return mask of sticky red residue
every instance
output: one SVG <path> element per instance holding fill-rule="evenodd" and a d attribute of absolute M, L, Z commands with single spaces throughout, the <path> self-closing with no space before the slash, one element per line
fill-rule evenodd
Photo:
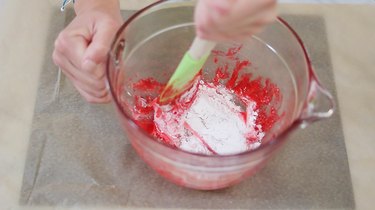
<path fill-rule="evenodd" d="M 146 91 L 151 91 L 149 90 L 155 91 L 155 90 L 159 92 L 163 89 L 165 85 L 160 83 L 153 78 L 146 78 L 148 79 L 143 79 L 133 84 L 133 89 L 137 90 Z"/>
<path fill-rule="evenodd" d="M 225 56 L 228 58 L 236 56 L 242 48 L 242 45 L 239 45 L 241 46 L 230 48 L 229 48 Z"/>
<path fill-rule="evenodd" d="M 242 44 L 241 46 L 235 47 L 230 48 L 225 52 L 218 50 L 213 50 L 212 53 L 213 55 L 218 56 L 225 56 L 226 59 L 237 59 L 237 57 L 236 57 L 241 49 L 242 49 Z M 215 56 L 214 61 L 215 63 L 215 58 L 216 58 L 216 62 L 218 61 L 218 57 L 216 57 Z"/>
<path fill-rule="evenodd" d="M 151 96 L 145 96 L 143 97 L 137 96 L 134 97 L 135 101 L 134 112 L 138 114 L 147 115 L 152 113 L 153 111 L 152 103 L 153 99 Z"/>
<path fill-rule="evenodd" d="M 228 64 L 226 64 L 223 66 L 217 67 L 215 76 L 213 80 L 214 85 L 218 85 L 220 82 L 221 81 L 222 81 L 229 78 L 230 74 L 229 76 L 228 68 Z M 215 59 L 217 59 L 216 56 Z"/>
<path fill-rule="evenodd" d="M 244 69 L 251 67 L 251 62 L 248 60 L 242 60 L 237 58 L 242 46 L 227 49 L 227 52 L 219 51 L 213 51 L 213 62 L 218 65 L 217 67 L 215 76 L 211 82 L 216 86 L 220 84 L 223 84 L 236 95 L 241 100 L 245 103 L 250 100 L 256 102 L 256 109 L 258 112 L 258 116 L 256 120 L 256 124 L 261 125 L 262 130 L 265 132 L 269 131 L 280 118 L 280 116 L 277 111 L 281 102 L 282 96 L 278 87 L 268 79 L 260 77 L 253 78 L 253 75 L 249 73 L 243 73 Z M 162 133 L 158 132 L 153 122 L 154 111 L 153 106 L 157 95 L 160 95 L 165 85 L 158 82 L 152 78 L 148 78 L 139 81 L 133 85 L 133 90 L 142 92 L 141 96 L 135 96 L 133 111 L 135 116 L 144 115 L 141 117 L 135 117 L 136 123 L 146 131 L 168 145 L 175 147 L 173 143 L 169 142 L 169 138 Z M 229 69 L 228 61 L 235 62 L 234 69 Z M 177 105 L 172 101 L 171 103 L 172 107 Z M 245 121 L 247 121 L 245 112 L 243 115 Z M 258 139 L 249 139 L 249 141 L 255 141 Z M 153 94 L 147 95 L 150 91 Z M 179 106 L 184 106 L 180 104 Z"/>
<path fill-rule="evenodd" d="M 242 70 L 250 65 L 250 62 L 245 60 L 246 61 L 237 61 L 234 70 L 233 68 L 233 72 L 229 80 L 226 84 L 226 87 L 229 89 L 233 89 L 238 78 L 240 71 L 242 71 Z"/>

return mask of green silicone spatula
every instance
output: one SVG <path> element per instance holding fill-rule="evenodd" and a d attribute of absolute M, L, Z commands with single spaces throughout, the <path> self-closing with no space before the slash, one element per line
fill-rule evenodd
<path fill-rule="evenodd" d="M 216 43 L 211 41 L 204 40 L 198 37 L 196 37 L 193 42 L 189 50 L 185 54 L 166 86 L 161 94 L 159 99 L 160 103 L 165 103 L 169 101 L 182 93 L 188 89 L 193 85 L 193 81 L 195 77 L 199 72 L 205 63 L 210 54 L 211 50 L 215 47 Z"/>

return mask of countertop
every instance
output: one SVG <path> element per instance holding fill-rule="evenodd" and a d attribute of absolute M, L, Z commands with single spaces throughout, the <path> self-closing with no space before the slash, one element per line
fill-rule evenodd
<path fill-rule="evenodd" d="M 375 175 L 375 126 L 375 70 L 375 5 L 304 4 L 281 4 L 279 8 L 281 13 L 296 14 L 312 14 L 324 16 L 326 22 L 329 45 L 342 120 L 356 204 L 357 209 L 372 209 L 375 204 L 375 183 L 373 179 Z M 21 185 L 33 114 L 39 75 L 41 70 L 48 31 L 49 22 L 52 17 L 51 9 L 57 5 L 51 0 L 50 3 L 41 0 L 33 1 L 24 1 L 16 0 L 12 1 L 0 0 L 0 133 L 0 209 L 41 209 L 41 207 L 22 207 L 18 205 Z M 127 1 L 122 7 L 135 9 L 141 6 L 135 1 Z"/>

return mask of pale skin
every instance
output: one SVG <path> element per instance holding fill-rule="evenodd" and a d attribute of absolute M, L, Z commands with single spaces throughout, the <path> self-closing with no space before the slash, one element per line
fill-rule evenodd
<path fill-rule="evenodd" d="M 91 103 L 109 103 L 111 99 L 105 84 L 105 65 L 108 51 L 115 34 L 123 21 L 120 14 L 119 4 L 118 0 L 78 0 L 74 6 L 76 16 L 70 24 L 60 33 L 55 42 L 55 48 L 53 54 L 53 59 L 56 64 L 72 82 L 75 87 L 86 100 Z M 195 17 L 196 31 L 198 36 L 204 39 L 220 42 L 234 40 L 242 40 L 247 38 L 254 34 L 258 33 L 268 24 L 276 19 L 276 0 L 199 0 L 195 12 Z"/>

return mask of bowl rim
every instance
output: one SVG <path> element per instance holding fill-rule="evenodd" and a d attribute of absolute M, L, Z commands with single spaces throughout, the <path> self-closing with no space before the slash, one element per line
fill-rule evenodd
<path fill-rule="evenodd" d="M 171 2 L 168 0 L 159 0 L 139 10 L 126 20 L 118 30 L 112 42 L 110 50 L 107 55 L 106 74 L 107 88 L 108 86 L 113 100 L 117 108 L 120 112 L 122 116 L 126 118 L 126 120 L 132 124 L 134 128 L 143 135 L 151 140 L 150 143 L 156 145 L 169 149 L 175 152 L 187 155 L 192 155 L 196 157 L 207 158 L 214 158 L 218 159 L 231 158 L 237 158 L 243 156 L 247 156 L 262 152 L 262 151 L 268 153 L 272 152 L 271 148 L 278 148 L 284 142 L 285 142 L 290 133 L 301 125 L 304 121 L 300 118 L 301 116 L 301 112 L 297 117 L 290 125 L 290 126 L 281 133 L 276 137 L 274 137 L 267 142 L 261 145 L 256 149 L 234 154 L 224 155 L 209 155 L 197 153 L 176 149 L 162 143 L 156 140 L 155 137 L 148 133 L 146 131 L 136 124 L 136 122 L 124 111 L 115 95 L 115 87 L 113 87 L 110 81 L 110 74 L 109 70 L 110 62 L 113 61 L 113 56 L 112 52 L 122 33 L 127 26 L 132 23 L 132 21 L 141 15 L 145 12 L 154 7 L 164 3 Z M 307 92 L 310 92 L 312 80 L 313 80 L 320 84 L 313 69 L 311 61 L 306 48 L 301 38 L 295 30 L 281 17 L 277 16 L 276 21 L 287 28 L 298 42 L 303 52 L 306 61 L 307 67 L 308 72 L 307 73 L 309 83 Z M 172 3 L 179 2 L 184 0 L 178 0 L 176 1 L 172 1 Z M 148 150 L 152 152 L 154 150 Z M 306 98 L 305 101 L 306 104 Z"/>

